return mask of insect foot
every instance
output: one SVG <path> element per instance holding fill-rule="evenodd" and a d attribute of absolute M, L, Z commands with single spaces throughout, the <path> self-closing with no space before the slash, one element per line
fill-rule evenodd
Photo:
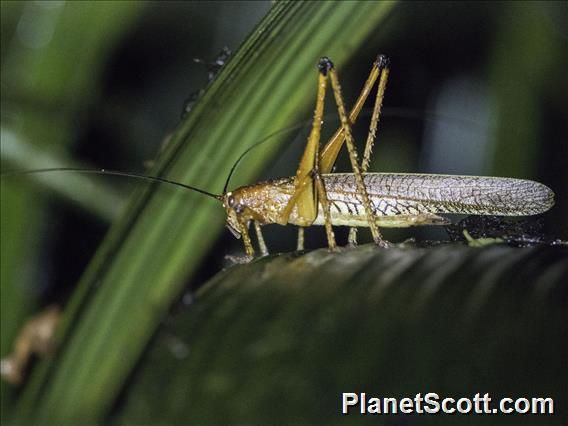
<path fill-rule="evenodd" d="M 381 54 L 380 53 L 377 57 L 376 62 L 375 62 L 377 67 L 380 69 L 388 68 L 390 65 L 390 59 L 387 55 Z"/>
<path fill-rule="evenodd" d="M 328 246 L 328 251 L 331 253 L 340 253 L 342 250 L 342 248 L 336 245 L 335 246 L 329 247 Z"/>
<path fill-rule="evenodd" d="M 327 57 L 322 57 L 319 62 L 318 64 L 318 68 L 321 74 L 326 75 L 327 75 L 328 71 L 329 71 L 334 68 L 334 65 L 332 61 Z"/>

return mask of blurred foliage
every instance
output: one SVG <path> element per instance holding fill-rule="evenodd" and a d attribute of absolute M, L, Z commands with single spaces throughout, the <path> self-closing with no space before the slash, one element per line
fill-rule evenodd
<path fill-rule="evenodd" d="M 2 118 L 2 170 L 78 164 L 138 171 L 146 160 L 154 159 L 150 174 L 159 174 L 215 192 L 221 189 L 229 168 L 244 149 L 272 132 L 309 118 L 315 92 L 315 62 L 324 54 L 336 61 L 348 105 L 354 100 L 376 53 L 385 52 L 392 58 L 392 69 L 373 169 L 383 171 L 462 172 L 532 178 L 548 185 L 557 193 L 557 206 L 543 217 L 547 232 L 565 240 L 568 234 L 568 132 L 566 116 L 567 10 L 565 2 L 471 2 L 387 3 L 292 3 L 275 5 L 260 26 L 253 27 L 272 6 L 271 2 L 1 2 Z M 222 268 L 224 254 L 242 250 L 227 232 L 220 235 L 224 212 L 212 201 L 169 188 L 142 186 L 86 269 L 110 219 L 122 206 L 115 196 L 141 184 L 67 174 L 33 179 L 1 179 L 1 355 L 8 353 L 15 334 L 29 313 L 52 302 L 67 303 L 65 326 L 60 331 L 64 349 L 49 362 L 38 365 L 31 380 L 18 396 L 20 414 L 52 415 L 53 421 L 88 412 L 99 418 L 115 403 L 150 336 L 186 285 L 195 288 Z M 232 186 L 253 182 L 256 177 L 293 174 L 308 128 L 289 138 L 285 150 L 277 149 L 289 133 L 254 151 L 238 169 Z M 225 45 L 237 51 L 218 78 L 208 85 L 207 69 L 192 59 L 213 60 Z M 269 228 L 266 234 L 270 249 L 289 252 L 293 230 Z M 386 231 L 390 239 L 439 237 L 425 230 Z M 16 394 L 2 383 L 2 417 L 13 411 Z M 322 232 L 307 232 L 310 247 L 326 245 Z M 179 120 L 183 103 L 195 93 L 192 113 Z M 355 128 L 357 140 L 365 139 L 366 119 Z M 325 119 L 328 134 L 338 126 L 332 115 Z"/>
<path fill-rule="evenodd" d="M 2 2 L 2 170 L 14 167 L 5 163 L 8 145 L 16 145 L 24 140 L 62 155 L 76 140 L 81 124 L 80 115 L 96 98 L 99 80 L 92 77 L 101 73 L 115 44 L 142 8 L 135 3 L 77 3 L 65 5 L 61 2 Z M 6 183 L 2 181 L 1 225 L 2 229 L 1 250 L 1 355 L 6 355 L 10 350 L 10 345 L 25 316 L 35 309 L 46 281 L 42 269 L 46 266 L 40 251 L 54 249 L 50 243 L 40 241 L 43 235 L 49 240 L 57 231 L 50 226 L 54 213 L 46 210 L 47 199 L 36 190 L 18 182 Z M 19 149 L 27 163 L 17 165 L 21 168 L 49 167 L 54 165 L 43 163 L 32 147 L 25 149 L 23 144 Z M 2 412 L 6 412 L 11 394 L 2 382 Z M 98 191 L 103 200 L 111 201 L 105 194 Z"/>

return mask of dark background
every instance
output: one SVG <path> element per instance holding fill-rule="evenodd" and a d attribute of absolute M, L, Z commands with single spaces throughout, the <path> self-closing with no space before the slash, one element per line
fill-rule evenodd
<path fill-rule="evenodd" d="M 351 63 L 339 71 L 348 105 L 354 101 L 377 53 L 387 53 L 393 62 L 372 170 L 379 171 L 493 175 L 533 179 L 550 186 L 557 194 L 557 205 L 542 217 L 545 232 L 556 238 L 568 239 L 568 188 L 566 184 L 568 162 L 567 69 L 568 16 L 566 2 L 427 2 L 401 2 L 384 25 L 375 32 Z M 234 51 L 271 6 L 269 2 L 186 2 L 124 3 L 113 12 L 114 21 L 96 14 L 94 3 L 84 3 L 85 15 L 93 14 L 93 30 L 112 33 L 89 62 L 82 61 L 81 50 L 93 48 L 89 40 L 70 40 L 77 57 L 47 61 L 42 52 L 49 47 L 51 30 L 59 21 L 63 3 L 2 2 L 2 170 L 51 167 L 28 155 L 6 155 L 7 138 L 15 135 L 16 145 L 34 146 L 51 156 L 87 166 L 143 172 L 179 121 L 186 101 L 208 84 L 208 69 L 193 58 L 213 61 L 225 45 Z M 94 200 L 92 205 L 77 204 L 48 187 L 36 187 L 23 181 L 2 183 L 2 352 L 3 356 L 23 316 L 40 305 L 65 301 L 96 249 L 117 209 L 101 207 L 105 200 Z M 191 285 L 195 287 L 222 268 L 225 255 L 241 252 L 240 243 L 225 231 Z M 291 143 L 262 177 L 293 175 L 309 127 L 297 131 Z M 66 98 L 66 89 L 74 85 L 72 78 L 63 85 L 56 81 L 62 63 L 90 76 L 81 97 Z M 295 247 L 293 227 L 270 226 L 264 234 L 271 250 L 290 251 Z M 442 230 L 385 230 L 386 237 L 396 242 L 412 236 L 422 239 L 447 237 Z M 12 252 L 27 271 L 16 280 L 6 275 Z M 308 230 L 307 248 L 325 246 L 323 230 Z M 119 200 L 126 201 L 131 185 L 129 181 L 111 181 Z M 368 113 L 356 128 L 356 140 L 365 141 Z M 328 135 L 339 125 L 332 114 L 326 121 Z M 18 225 L 5 210 L 18 204 Z M 9 288 L 20 284 L 29 289 L 24 297 Z M 341 159 L 337 169 L 347 171 L 345 159 Z M 90 21 L 83 16 L 68 25 Z M 345 243 L 345 233 L 339 232 L 340 243 Z M 222 188 L 203 188 L 218 193 Z M 311 111 L 304 111 L 308 121 Z"/>

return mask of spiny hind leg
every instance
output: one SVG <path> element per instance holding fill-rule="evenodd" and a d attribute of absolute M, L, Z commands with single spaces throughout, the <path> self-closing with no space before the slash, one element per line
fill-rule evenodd
<path fill-rule="evenodd" d="M 280 217 L 280 223 L 287 223 L 292 210 L 296 207 L 297 221 L 301 226 L 310 226 L 318 215 L 318 206 L 321 201 L 323 209 L 329 250 L 336 250 L 335 236 L 331 224 L 330 208 L 319 166 L 320 160 L 320 137 L 323 118 L 325 96 L 330 62 L 327 58 L 322 58 L 318 65 L 319 73 L 316 105 L 312 127 L 306 146 L 295 177 L 295 186 L 294 193 Z"/>
<path fill-rule="evenodd" d="M 378 55 L 372 66 L 371 71 L 349 115 L 350 125 L 354 124 L 375 83 L 381 74 L 387 60 L 386 55 Z M 320 169 L 323 174 L 331 173 L 333 167 L 345 140 L 344 131 L 342 125 L 340 127 L 321 150 L 321 158 Z"/>
<path fill-rule="evenodd" d="M 366 173 L 369 167 L 374 144 L 375 140 L 385 92 L 387 82 L 389 73 L 389 60 L 387 56 L 383 55 L 379 55 L 376 64 L 380 74 L 378 88 L 370 124 L 369 131 L 366 142 L 361 167 L 361 172 Z M 357 246 L 357 228 L 351 227 L 349 231 L 348 242 L 350 246 Z"/>
<path fill-rule="evenodd" d="M 329 67 L 331 83 L 345 136 L 345 140 L 348 151 L 351 164 L 355 177 L 357 189 L 357 195 L 362 201 L 372 235 L 376 244 L 382 247 L 388 247 L 387 243 L 383 240 L 376 222 L 368 194 L 359 165 L 357 152 L 353 140 L 350 123 L 345 111 L 345 108 L 337 73 L 330 61 L 330 67 Z"/>
<path fill-rule="evenodd" d="M 367 137 L 363 158 L 361 166 L 361 172 L 366 173 L 370 164 L 370 160 L 375 141 L 385 93 L 387 81 L 388 81 L 390 60 L 384 55 L 379 55 L 378 61 L 378 65 L 380 72 L 380 76 L 371 119 L 368 136 Z"/>

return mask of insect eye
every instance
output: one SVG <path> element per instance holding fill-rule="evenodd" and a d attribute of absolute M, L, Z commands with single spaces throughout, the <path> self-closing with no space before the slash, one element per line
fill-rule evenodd
<path fill-rule="evenodd" d="M 234 207 L 235 203 L 235 199 L 232 195 L 228 197 L 227 202 L 228 207 L 230 208 Z"/>

